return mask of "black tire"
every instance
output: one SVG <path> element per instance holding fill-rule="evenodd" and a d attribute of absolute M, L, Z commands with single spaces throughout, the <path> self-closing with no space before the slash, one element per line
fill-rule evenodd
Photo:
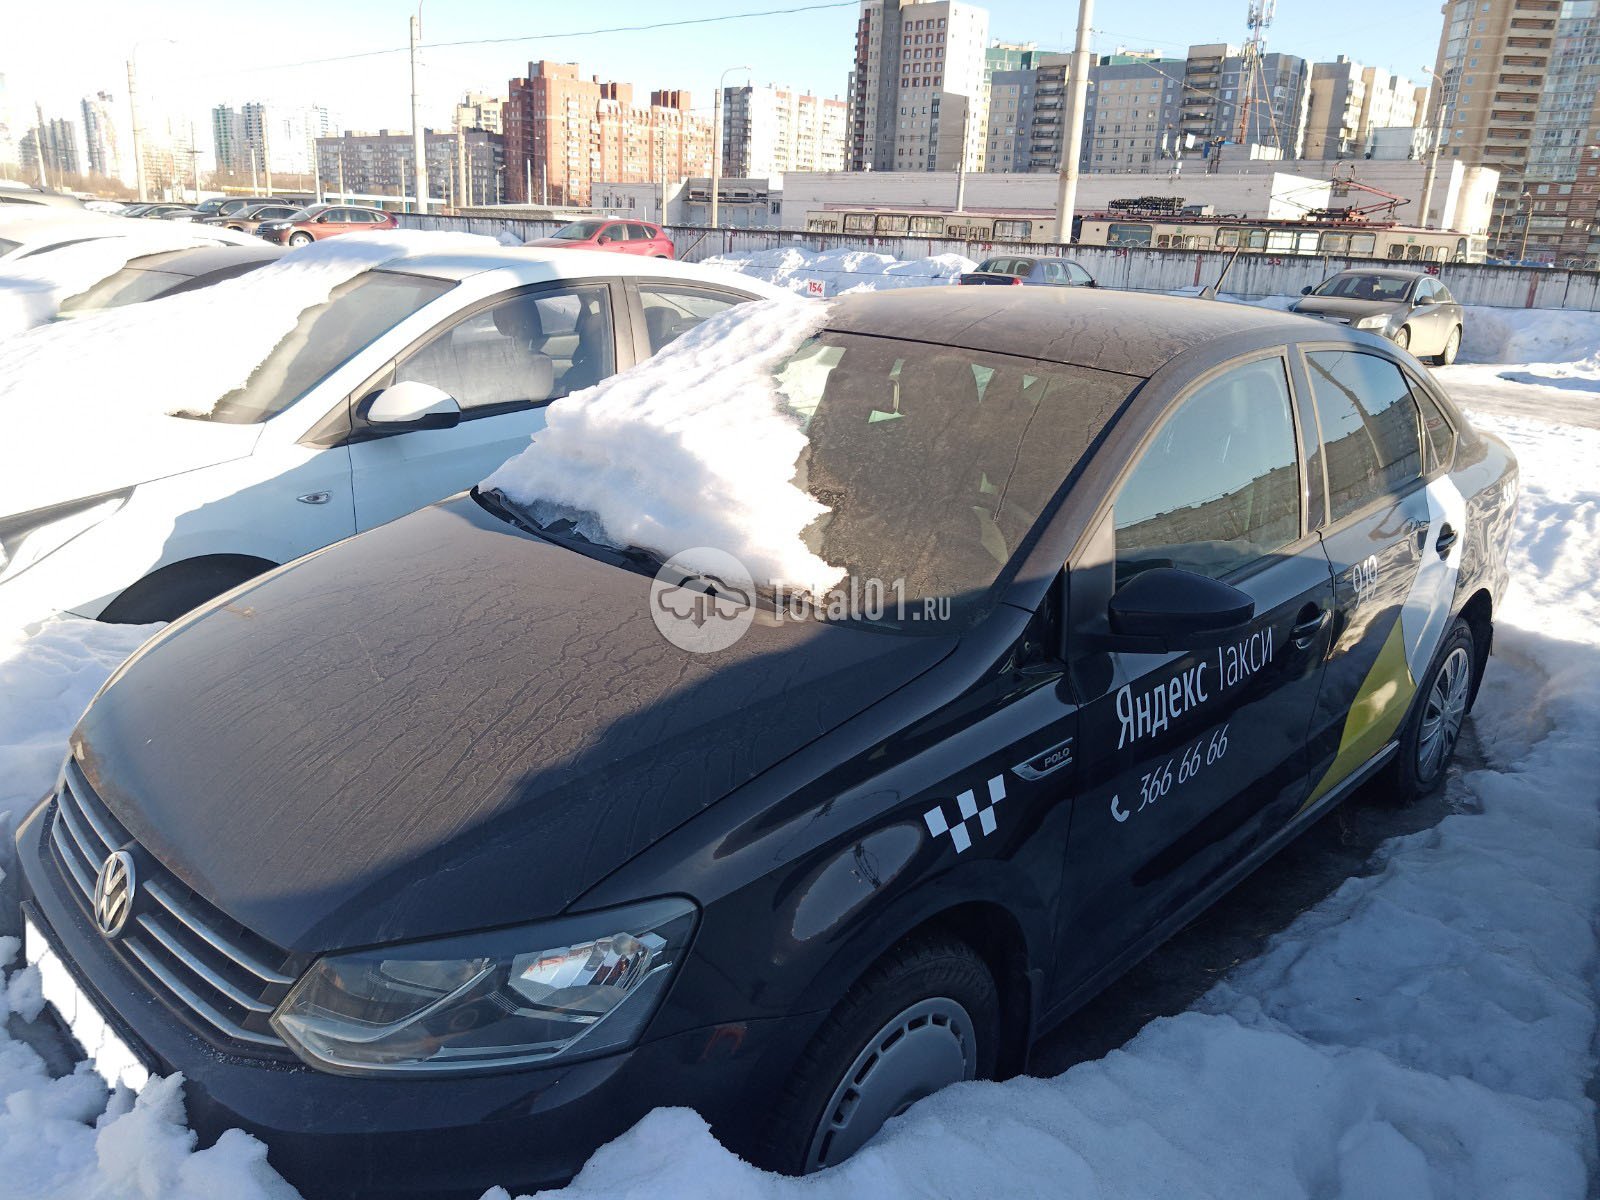
<path fill-rule="evenodd" d="M 1455 751 L 1462 723 L 1470 710 L 1479 663 L 1474 633 L 1466 621 L 1458 617 L 1453 622 L 1422 679 L 1412 710 L 1401 732 L 1398 751 L 1388 774 L 1395 801 L 1408 804 L 1436 790 L 1442 784 Z M 1429 741 L 1435 733 L 1443 741 Z"/>
<path fill-rule="evenodd" d="M 1403 350 L 1408 350 L 1411 342 L 1411 332 L 1408 326 L 1402 326 L 1394 335 L 1393 341 L 1396 346 Z"/>
<path fill-rule="evenodd" d="M 100 620 L 107 623 L 145 624 L 172 621 L 208 601 L 272 568 L 274 564 L 265 560 L 239 555 L 219 555 L 169 565 L 151 573 L 125 590 L 100 615 Z"/>
<path fill-rule="evenodd" d="M 1453 328 L 1441 352 L 1432 358 L 1434 365 L 1443 366 L 1452 365 L 1456 359 L 1463 333 L 1462 327 L 1458 325 Z"/>
<path fill-rule="evenodd" d="M 996 985 L 986 965 L 970 946 L 954 938 L 930 935 L 907 941 L 880 960 L 845 995 L 797 1061 L 769 1115 L 767 1130 L 755 1154 L 761 1166 L 794 1175 L 836 1164 L 881 1126 L 881 1119 L 845 1130 L 854 1144 L 835 1157 L 824 1154 L 819 1164 L 813 1151 L 818 1140 L 824 1148 L 839 1149 L 832 1132 L 820 1129 L 830 1112 L 849 1111 L 859 1116 L 875 1107 L 850 1098 L 839 1101 L 835 1094 L 847 1085 L 847 1074 L 865 1090 L 878 1063 L 889 1063 L 889 1054 L 912 1040 L 903 1033 L 891 1036 L 887 1028 L 908 1013 L 918 1035 L 950 1037 L 955 1045 L 961 1032 L 970 1033 L 970 1069 L 963 1078 L 992 1078 L 996 1066 L 1000 1006 Z M 886 1115 L 894 1115 L 933 1090 L 918 1086 Z M 936 1030 L 941 1007 L 947 1017 L 955 1015 L 953 1005 L 966 1015 L 968 1028 L 962 1030 L 959 1016 Z M 858 1062 L 875 1042 L 879 1052 L 863 1066 Z M 924 1003 L 934 1007 L 916 1012 Z"/>

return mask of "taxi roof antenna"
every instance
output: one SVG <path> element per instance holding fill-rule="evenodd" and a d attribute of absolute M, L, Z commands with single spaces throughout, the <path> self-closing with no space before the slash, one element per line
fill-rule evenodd
<path fill-rule="evenodd" d="M 1227 258 L 1217 279 L 1212 283 L 1205 286 L 1198 295 L 1200 299 L 1217 300 L 1217 293 L 1225 280 L 1234 262 L 1244 246 L 1236 246 Z"/>

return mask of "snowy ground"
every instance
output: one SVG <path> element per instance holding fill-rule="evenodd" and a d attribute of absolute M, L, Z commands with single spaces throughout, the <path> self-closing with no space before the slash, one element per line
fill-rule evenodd
<path fill-rule="evenodd" d="M 1507 314 L 1467 349 L 1496 363 L 1458 367 L 1477 421 L 1511 442 L 1522 462 L 1524 490 L 1512 563 L 1516 587 L 1497 619 L 1496 651 L 1473 720 L 1484 765 L 1450 780 L 1449 814 L 1431 828 L 1385 843 L 1371 872 L 1349 879 L 1179 1015 L 1152 1021 L 1122 1047 L 1052 1078 L 960 1085 L 921 1103 L 845 1166 L 803 1182 L 762 1174 L 722 1150 L 692 1112 L 660 1110 L 596 1155 L 564 1195 L 576 1197 L 917 1197 L 992 1194 L 1062 1198 L 1217 1197 L 1555 1200 L 1582 1197 L 1597 1167 L 1593 1100 L 1597 932 L 1600 928 L 1600 557 L 1600 430 L 1515 415 L 1529 391 L 1600 408 L 1600 328 L 1581 314 Z M 180 1080 L 153 1083 L 137 1100 L 108 1096 L 86 1069 L 55 1079 L 45 1067 L 35 979 L 20 971 L 0 997 L 0 1129 L 0 1200 L 188 1200 L 293 1196 L 265 1164 L 262 1145 L 238 1133 L 197 1154 L 182 1121 Z M 137 643 L 142 631 L 60 620 L 33 631 L 0 631 L 0 826 L 49 787 L 67 730 L 96 687 Z M 17 917 L 11 884 L 0 880 L 0 960 L 14 955 Z M 1523 382 L 1518 375 L 1588 381 L 1589 388 Z M 9 838 L 0 839 L 0 870 L 10 871 Z"/>

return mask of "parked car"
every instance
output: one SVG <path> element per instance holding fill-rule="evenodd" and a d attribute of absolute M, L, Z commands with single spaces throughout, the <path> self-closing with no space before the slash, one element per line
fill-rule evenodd
<path fill-rule="evenodd" d="M 780 376 L 804 439 L 805 486 L 831 507 L 810 550 L 851 570 L 845 588 L 900 577 L 908 607 L 788 620 L 758 592 L 742 640 L 696 656 L 660 636 L 650 613 L 658 554 L 593 542 L 500 492 L 475 490 L 296 562 L 158 635 L 100 691 L 74 733 L 58 787 L 20 826 L 27 961 L 41 964 L 45 996 L 94 1040 L 107 1075 L 184 1074 L 186 1113 L 203 1138 L 235 1126 L 258 1134 L 289 1181 L 328 1196 L 532 1189 L 570 1179 L 594 1148 L 660 1105 L 695 1107 L 728 1146 L 762 1166 L 798 1173 L 838 1163 L 895 1114 L 945 1084 L 1021 1070 L 1030 1040 L 1050 1029 L 1361 784 L 1382 772 L 1402 799 L 1438 787 L 1481 676 L 1503 587 L 1518 482 L 1511 452 L 1473 427 L 1415 361 L 1379 338 L 1246 307 L 1128 294 L 925 289 L 842 297 Z M 689 382 L 716 387 L 714 355 Z"/>
<path fill-rule="evenodd" d="M 123 268 L 84 291 L 63 301 L 58 311 L 60 318 L 73 317 L 190 291 L 245 274 L 276 261 L 285 251 L 279 247 L 258 243 L 246 245 L 223 245 L 164 251 L 130 259 Z"/>
<path fill-rule="evenodd" d="M 314 198 L 307 195 L 278 195 L 274 196 L 251 196 L 226 198 L 216 202 L 215 207 L 205 218 L 206 224 L 228 224 L 231 219 L 241 216 L 247 210 L 264 205 L 272 205 L 284 208 L 283 216 L 287 216 L 315 203 Z M 207 201 L 205 205 L 211 205 L 213 201 Z"/>
<path fill-rule="evenodd" d="M 677 264 L 515 249 L 406 256 L 340 284 L 328 302 L 309 308 L 245 382 L 204 413 L 142 418 L 130 429 L 99 431 L 66 423 L 0 445 L 0 454 L 59 454 L 75 468 L 52 476 L 49 494 L 0 472 L 0 608 L 61 609 L 118 623 L 169 620 L 255 574 L 465 488 L 517 451 L 543 425 L 545 405 L 647 357 L 686 326 L 751 298 L 783 294 L 759 282 Z M 141 453 L 91 452 L 95 437 L 138 438 Z M 173 353 L 184 349 L 177 329 Z"/>
<path fill-rule="evenodd" d="M 169 221 L 182 222 L 195 222 L 203 220 L 204 214 L 197 209 L 186 207 L 179 207 L 159 214 L 160 219 Z"/>
<path fill-rule="evenodd" d="M 20 260 L 77 243 L 109 237 L 127 236 L 131 229 L 125 222 L 113 217 L 80 211 L 42 214 L 37 210 L 30 211 L 26 218 L 7 219 L 10 214 L 5 210 L 0 210 L 0 266 L 19 265 Z"/>
<path fill-rule="evenodd" d="M 256 233 L 268 241 L 293 247 L 306 245 L 316 240 L 347 233 L 399 228 L 394 214 L 378 209 L 336 205 L 320 204 L 304 208 L 289 216 L 259 223 Z"/>
<path fill-rule="evenodd" d="M 123 212 L 122 216 L 132 216 L 143 219 L 158 219 L 164 217 L 169 213 L 186 212 L 191 212 L 187 205 L 171 203 L 154 203 L 143 207 L 134 212 Z"/>
<path fill-rule="evenodd" d="M 84 201 L 67 193 L 39 188 L 13 180 L 0 180 L 0 206 L 13 205 L 20 207 L 50 207 L 71 210 L 84 210 Z"/>
<path fill-rule="evenodd" d="M 537 247 L 590 249 L 668 259 L 675 259 L 675 246 L 661 227 L 644 221 L 611 219 L 584 219 L 567 224 L 549 237 L 529 240 L 526 245 Z"/>
<path fill-rule="evenodd" d="M 270 220 L 288 220 L 301 210 L 299 206 L 271 203 L 260 203 L 246 206 L 235 210 L 232 215 L 215 218 L 210 222 L 225 228 L 247 233 L 257 233 L 262 222 Z"/>
<path fill-rule="evenodd" d="M 1438 278 L 1419 271 L 1387 269 L 1352 269 L 1337 273 L 1319 285 L 1303 288 L 1302 298 L 1291 306 L 1291 312 L 1376 333 L 1421 357 L 1430 357 L 1438 366 L 1454 363 L 1464 333 L 1464 310 Z"/>
<path fill-rule="evenodd" d="M 988 258 L 978 265 L 975 271 L 962 273 L 957 282 L 964 285 L 1020 285 L 1097 287 L 1097 283 L 1090 273 L 1077 262 L 1063 258 L 1048 258 L 1014 255 L 1001 255 Z"/>

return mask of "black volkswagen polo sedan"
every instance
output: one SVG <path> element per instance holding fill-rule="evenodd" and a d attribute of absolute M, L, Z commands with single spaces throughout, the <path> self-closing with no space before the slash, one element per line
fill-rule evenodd
<path fill-rule="evenodd" d="M 812 548 L 856 581 L 896 579 L 904 606 L 795 620 L 761 586 L 735 597 L 710 576 L 673 585 L 701 592 L 700 615 L 749 608 L 744 636 L 713 654 L 681 649 L 656 629 L 653 554 L 594 543 L 491 490 L 463 495 L 279 569 L 167 628 L 118 672 L 80 721 L 58 786 L 19 829 L 28 949 L 57 1008 L 107 1073 L 183 1072 L 191 1122 L 207 1136 L 236 1125 L 263 1137 L 276 1168 L 312 1194 L 387 1196 L 557 1184 L 654 1106 L 693 1106 L 731 1147 L 762 1165 L 797 1173 L 840 1162 L 890 1117 L 944 1084 L 1024 1070 L 1030 1044 L 1362 782 L 1380 774 L 1404 797 L 1438 786 L 1482 674 L 1501 592 L 1518 476 L 1506 447 L 1473 429 L 1415 360 L 1389 342 L 1348 329 L 1226 304 L 1066 289 L 933 289 L 839 300 L 781 395 L 807 439 L 798 479 L 830 508 Z"/>

